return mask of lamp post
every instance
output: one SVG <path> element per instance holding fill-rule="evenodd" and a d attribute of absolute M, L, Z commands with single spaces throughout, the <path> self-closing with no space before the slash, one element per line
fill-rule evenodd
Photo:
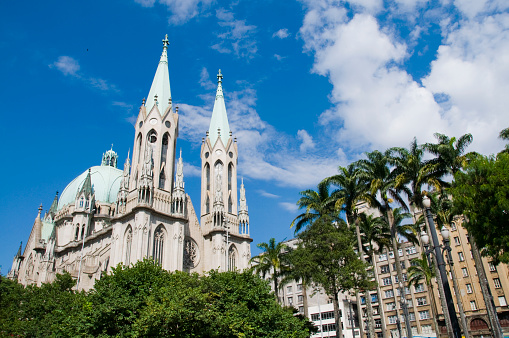
<path fill-rule="evenodd" d="M 431 234 L 432 244 L 432 248 L 428 251 L 429 236 L 423 231 L 421 234 L 421 239 L 425 247 L 427 256 L 434 250 L 435 255 L 440 275 L 445 298 L 448 307 L 443 309 L 444 313 L 448 311 L 450 319 L 454 338 L 461 338 L 461 331 L 457 317 L 451 292 L 449 285 L 447 273 L 445 267 L 445 262 L 441 250 L 436 230 L 430 208 L 431 204 L 429 199 L 426 195 L 423 199 L 423 203 Z"/>
<path fill-rule="evenodd" d="M 448 229 L 444 225 L 441 230 L 442 239 L 443 237 L 444 248 L 447 252 L 447 257 L 451 275 L 453 282 L 453 286 L 456 297 L 457 302 L 460 315 L 461 324 L 465 338 L 470 338 L 468 331 L 468 327 L 461 298 L 461 295 L 459 291 L 456 275 L 454 269 L 454 265 L 451 254 L 452 250 L 450 246 L 450 234 Z"/>

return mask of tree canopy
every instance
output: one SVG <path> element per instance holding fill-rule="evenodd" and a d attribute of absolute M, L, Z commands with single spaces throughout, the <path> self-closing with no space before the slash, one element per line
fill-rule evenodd
<path fill-rule="evenodd" d="M 309 321 L 301 316 L 294 316 L 293 309 L 281 307 L 276 301 L 266 281 L 248 271 L 242 272 L 223 272 L 212 271 L 205 275 L 191 274 L 184 272 L 167 272 L 150 261 L 141 261 L 130 267 L 119 266 L 96 282 L 95 288 L 88 292 L 76 292 L 72 290 L 74 282 L 69 274 L 60 275 L 55 282 L 38 287 L 34 286 L 25 287 L 2 277 L 0 285 L 0 336 L 47 337 L 108 337 L 112 336 L 135 337 L 308 337 L 313 329 Z"/>

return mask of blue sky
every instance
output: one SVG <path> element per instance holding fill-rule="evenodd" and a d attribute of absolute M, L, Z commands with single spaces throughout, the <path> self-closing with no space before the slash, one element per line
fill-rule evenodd
<path fill-rule="evenodd" d="M 181 117 L 178 147 L 182 149 L 185 166 L 186 190 L 199 209 L 199 147 L 207 129 L 212 109 L 217 70 L 221 67 L 230 126 L 239 143 L 239 173 L 244 179 L 250 215 L 253 254 L 257 254 L 256 243 L 291 238 L 290 222 L 298 213 L 295 204 L 301 190 L 314 187 L 323 178 L 336 172 L 339 165 L 346 165 L 369 150 L 408 145 L 415 135 L 420 143 L 432 141 L 434 131 L 456 136 L 471 132 L 475 139 L 470 149 L 487 154 L 496 152 L 504 146 L 497 136 L 499 131 L 509 126 L 509 17 L 507 0 L 361 0 L 245 1 L 179 0 L 92 1 L 4 2 L 0 3 L 0 95 L 4 120 L 0 128 L 0 149 L 2 186 L 0 209 L 0 263 L 3 275 L 7 273 L 20 242 L 28 238 L 39 204 L 48 209 L 56 191 L 62 191 L 70 181 L 91 166 L 100 164 L 101 154 L 113 145 L 122 164 L 134 140 L 134 121 L 143 98 L 147 96 L 159 60 L 164 34 L 169 36 L 169 69 L 173 101 L 179 104 Z"/>

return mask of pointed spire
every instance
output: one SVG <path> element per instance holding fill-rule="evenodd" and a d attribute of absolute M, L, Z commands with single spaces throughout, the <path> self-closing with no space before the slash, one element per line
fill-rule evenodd
<path fill-rule="evenodd" d="M 160 59 L 148 96 L 146 102 L 147 112 L 148 114 L 155 104 L 157 104 L 160 114 L 163 115 L 168 107 L 171 97 L 170 82 L 169 77 L 168 64 L 167 51 L 169 43 L 167 34 L 163 40 L 163 51 L 161 55 Z"/>
<path fill-rule="evenodd" d="M 38 210 L 38 214 L 36 217 L 34 224 L 34 237 L 35 247 L 39 247 L 39 245 L 41 238 L 42 223 L 41 218 L 41 213 L 43 208 L 41 204 Z"/>
<path fill-rule="evenodd" d="M 241 178 L 240 197 L 239 201 L 240 205 L 240 213 L 243 212 L 247 212 L 247 203 L 246 199 L 244 183 L 243 182 L 243 178 Z"/>
<path fill-rule="evenodd" d="M 223 76 L 220 69 L 217 76 L 218 80 L 218 84 L 214 106 L 210 124 L 208 134 L 212 145 L 216 144 L 216 140 L 220 137 L 224 145 L 226 145 L 229 138 L 230 130 L 227 115 L 224 99 L 223 91 L 222 86 L 222 82 Z"/>
<path fill-rule="evenodd" d="M 49 210 L 49 213 L 52 218 L 54 217 L 57 211 L 58 201 L 58 191 L 57 191 L 54 199 Z"/>
<path fill-rule="evenodd" d="M 78 195 L 81 195 L 81 193 L 85 193 L 85 197 L 87 197 L 93 193 L 93 190 L 91 180 L 91 170 L 89 167 L 88 173 L 86 177 L 85 181 L 81 189 L 80 190 Z"/>
<path fill-rule="evenodd" d="M 16 257 L 21 257 L 22 253 L 22 242 L 20 242 L 20 245 L 17 253 L 15 257 L 18 258 Z"/>

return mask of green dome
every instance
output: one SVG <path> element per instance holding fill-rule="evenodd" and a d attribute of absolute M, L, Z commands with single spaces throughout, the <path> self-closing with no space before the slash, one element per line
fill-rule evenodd
<path fill-rule="evenodd" d="M 91 172 L 91 180 L 95 195 L 95 200 L 101 202 L 112 203 L 116 202 L 118 193 L 120 186 L 120 182 L 122 178 L 123 171 L 111 166 L 95 166 L 90 168 Z M 66 205 L 74 203 L 78 192 L 82 186 L 88 173 L 88 169 L 70 182 L 63 191 L 58 202 L 58 210 L 59 210 Z"/>

